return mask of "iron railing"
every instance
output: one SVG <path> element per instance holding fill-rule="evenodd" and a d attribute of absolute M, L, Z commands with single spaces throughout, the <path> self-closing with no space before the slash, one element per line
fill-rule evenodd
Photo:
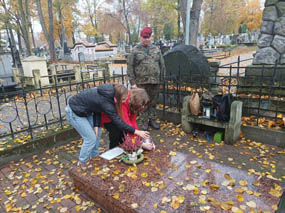
<path fill-rule="evenodd" d="M 53 124 L 59 125 L 60 128 L 64 128 L 65 114 L 64 110 L 69 98 L 73 95 L 76 94 L 85 89 L 95 87 L 100 84 L 107 83 L 121 83 L 127 86 L 127 80 L 125 75 L 115 75 L 114 73 L 112 77 L 108 77 L 104 74 L 102 78 L 96 78 L 86 80 L 82 79 L 80 82 L 70 81 L 59 84 L 59 80 L 60 76 L 56 75 L 52 76 L 47 76 L 53 79 L 53 86 L 42 87 L 39 79 L 39 88 L 29 89 L 23 87 L 16 91 L 10 92 L 0 93 L 0 139 L 11 135 L 13 139 L 18 133 L 28 133 L 32 139 L 36 131 L 42 128 L 49 130 Z"/>
<path fill-rule="evenodd" d="M 211 76 L 190 75 L 179 71 L 177 75 L 171 74 L 165 77 L 160 86 L 159 105 L 163 111 L 172 110 L 176 112 L 181 112 L 183 97 L 192 93 L 197 92 L 201 94 L 206 91 L 210 91 L 221 94 L 232 93 L 235 99 L 243 101 L 243 115 L 252 117 L 251 125 L 260 126 L 260 121 L 265 118 L 272 119 L 279 121 L 283 118 L 279 115 L 285 115 L 285 75 L 275 63 L 270 72 L 266 66 L 253 66 L 247 67 L 241 65 L 239 60 L 234 64 L 220 66 L 217 72 L 212 71 Z M 33 139 L 35 131 L 43 128 L 49 131 L 55 123 L 60 128 L 64 128 L 65 114 L 64 109 L 70 97 L 85 89 L 95 87 L 100 84 L 105 83 L 122 83 L 129 87 L 127 77 L 122 71 L 121 75 L 114 75 L 110 77 L 104 74 L 102 78 L 82 79 L 79 83 L 71 80 L 59 84 L 58 79 L 61 76 L 50 76 L 54 82 L 52 86 L 44 87 L 39 83 L 39 88 L 35 89 L 27 89 L 23 87 L 17 91 L 7 93 L 0 93 L 0 138 L 11 136 L 13 137 L 20 133 L 27 132 Z"/>

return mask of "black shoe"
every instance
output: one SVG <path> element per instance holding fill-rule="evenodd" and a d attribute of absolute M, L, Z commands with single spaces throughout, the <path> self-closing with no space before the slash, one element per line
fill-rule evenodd
<path fill-rule="evenodd" d="M 147 122 L 143 122 L 142 125 L 142 130 L 147 131 L 148 131 L 149 125 L 149 123 Z"/>
<path fill-rule="evenodd" d="M 149 121 L 149 125 L 153 127 L 153 129 L 157 130 L 160 129 L 160 124 L 155 123 L 155 121 L 151 120 Z"/>

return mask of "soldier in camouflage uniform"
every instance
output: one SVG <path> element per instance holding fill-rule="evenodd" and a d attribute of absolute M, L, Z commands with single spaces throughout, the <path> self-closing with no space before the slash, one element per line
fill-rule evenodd
<path fill-rule="evenodd" d="M 133 51 L 128 57 L 128 61 L 127 72 L 129 79 L 132 88 L 140 87 L 145 89 L 149 95 L 150 101 L 149 107 L 140 113 L 140 118 L 142 125 L 142 129 L 147 130 L 149 125 L 155 129 L 159 129 L 159 125 L 154 121 L 157 117 L 155 108 L 157 103 L 159 93 L 160 79 L 164 76 L 165 70 L 165 66 L 163 57 L 160 50 L 155 46 L 151 44 L 151 39 L 152 29 L 149 27 L 145 27 L 140 34 L 141 39 L 141 43 L 134 47 Z"/>

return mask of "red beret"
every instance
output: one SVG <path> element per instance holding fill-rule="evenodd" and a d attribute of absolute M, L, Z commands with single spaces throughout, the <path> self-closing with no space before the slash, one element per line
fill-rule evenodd
<path fill-rule="evenodd" d="M 151 37 L 152 33 L 152 28 L 148 27 L 144 27 L 140 33 L 140 36 L 146 38 L 147 38 Z"/>

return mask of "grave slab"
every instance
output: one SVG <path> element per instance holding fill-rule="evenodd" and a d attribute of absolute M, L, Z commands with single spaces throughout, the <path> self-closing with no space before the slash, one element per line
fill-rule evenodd
<path fill-rule="evenodd" d="M 227 166 L 211 161 L 198 158 L 190 154 L 175 152 L 158 147 L 155 152 L 144 152 L 145 158 L 143 162 L 135 166 L 128 166 L 116 159 L 109 161 L 97 157 L 85 165 L 72 168 L 69 172 L 76 188 L 85 193 L 95 202 L 109 212 L 138 212 L 142 213 L 159 212 L 163 210 L 167 212 L 198 212 L 202 211 L 221 212 L 235 211 L 239 209 L 243 212 L 257 211 L 266 212 L 273 212 L 277 208 L 282 192 L 281 182 L 270 178 L 260 176 L 253 170 L 245 171 Z"/>

